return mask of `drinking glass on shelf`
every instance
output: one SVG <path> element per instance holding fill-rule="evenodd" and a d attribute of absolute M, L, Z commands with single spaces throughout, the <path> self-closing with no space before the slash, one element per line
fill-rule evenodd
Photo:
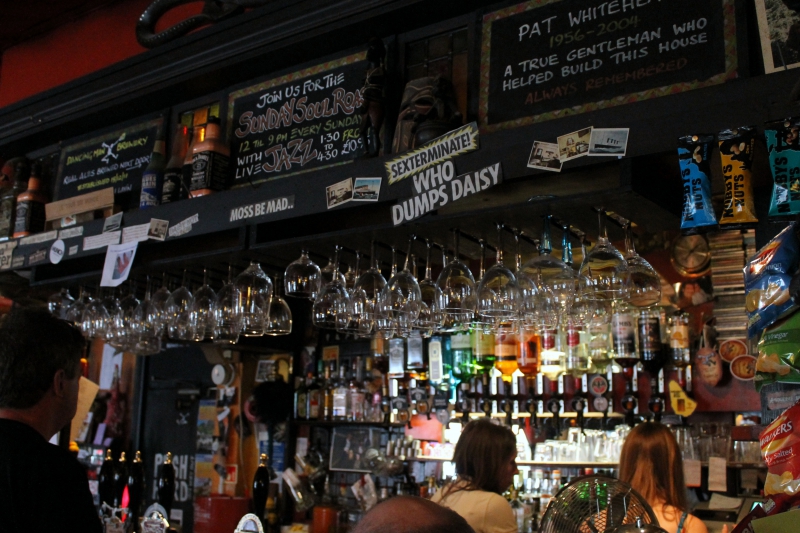
<path fill-rule="evenodd" d="M 593 294 L 595 298 L 612 300 L 627 298 L 629 294 L 630 280 L 630 274 L 627 262 L 618 249 L 613 246 L 608 238 L 605 223 L 605 216 L 604 207 L 596 208 L 598 215 L 598 239 L 592 250 L 584 257 L 579 273 L 586 278 L 594 289 Z"/>
<path fill-rule="evenodd" d="M 409 242 L 403 270 L 394 274 L 388 281 L 381 294 L 381 306 L 400 331 L 409 330 L 419 316 L 421 305 L 421 292 L 418 282 L 409 269 L 409 260 L 411 256 L 411 248 L 415 238 L 412 234 Z"/>
<path fill-rule="evenodd" d="M 338 263 L 338 259 L 340 248 L 337 244 L 335 250 L 334 259 L 331 264 L 331 268 L 326 267 L 323 271 L 323 280 L 326 276 L 326 269 L 331 281 L 324 284 L 320 292 L 314 302 L 312 309 L 312 323 L 319 328 L 328 329 L 336 329 L 337 317 L 347 313 L 349 298 L 348 292 L 345 286 L 344 276 L 339 272 Z"/>
<path fill-rule="evenodd" d="M 162 345 L 162 330 L 159 320 L 163 313 L 153 304 L 151 297 L 151 292 L 150 281 L 148 277 L 145 299 L 141 301 L 135 310 L 132 317 L 132 327 L 135 341 L 132 350 L 136 355 L 153 355 L 161 352 Z"/>
<path fill-rule="evenodd" d="M 301 256 L 287 266 L 284 276 L 284 289 L 286 296 L 311 299 L 313 302 L 321 288 L 322 276 L 319 266 L 310 259 L 308 255 L 308 250 L 301 250 Z"/>
<path fill-rule="evenodd" d="M 214 341 L 217 343 L 226 343 L 235 344 L 238 340 L 242 330 L 244 310 L 241 305 L 242 300 L 239 289 L 233 281 L 232 274 L 232 268 L 229 264 L 228 271 L 228 277 L 227 281 L 217 293 L 213 308 L 214 326 Z"/>
<path fill-rule="evenodd" d="M 187 276 L 187 271 L 184 269 L 182 285 L 177 289 L 171 293 L 165 304 L 164 313 L 168 338 L 183 341 L 194 340 L 196 333 L 196 316 L 192 311 L 194 304 L 194 298 L 187 286 L 188 281 Z"/>
<path fill-rule="evenodd" d="M 68 288 L 61 288 L 59 292 L 52 294 L 47 300 L 48 309 L 53 315 L 60 318 L 64 318 L 64 314 L 66 310 L 75 300 L 70 294 Z"/>
<path fill-rule="evenodd" d="M 290 334 L 292 330 L 292 313 L 287 303 L 281 295 L 277 287 L 281 286 L 280 280 L 276 278 L 276 282 L 273 288 L 272 295 L 270 299 L 270 303 L 265 334 L 271 336 L 280 336 Z"/>
<path fill-rule="evenodd" d="M 215 324 L 214 317 L 214 306 L 216 299 L 216 294 L 213 289 L 209 286 L 207 269 L 204 268 L 203 275 L 203 285 L 194 292 L 194 301 L 191 310 L 192 316 L 192 320 L 195 325 L 194 338 L 195 341 L 213 340 Z"/>
<path fill-rule="evenodd" d="M 504 265 L 503 260 L 502 224 L 497 224 L 498 238 L 498 243 L 496 251 L 496 263 L 482 276 L 477 289 L 477 313 L 495 323 L 507 321 L 516 320 L 519 314 L 520 302 L 520 292 L 516 277 L 512 271 Z"/>
<path fill-rule="evenodd" d="M 247 269 L 237 276 L 234 283 L 239 291 L 240 300 L 239 305 L 243 313 L 242 335 L 247 336 L 264 336 L 268 319 L 270 297 L 273 285 L 270 279 L 257 262 L 251 261 Z"/>
<path fill-rule="evenodd" d="M 625 226 L 626 242 L 626 252 L 625 257 L 630 275 L 630 290 L 628 301 L 633 305 L 639 307 L 649 307 L 658 304 L 661 299 L 661 281 L 659 275 L 651 265 L 635 251 L 634 238 L 631 222 Z"/>
<path fill-rule="evenodd" d="M 459 239 L 460 233 L 457 229 L 454 233 L 455 246 L 453 259 L 445 265 L 437 279 L 437 285 L 442 292 L 442 310 L 449 322 L 453 325 L 470 323 L 476 308 L 475 280 L 468 266 L 459 259 Z"/>

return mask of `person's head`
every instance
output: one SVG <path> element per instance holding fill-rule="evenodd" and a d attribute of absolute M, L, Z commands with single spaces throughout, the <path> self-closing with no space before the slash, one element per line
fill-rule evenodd
<path fill-rule="evenodd" d="M 619 479 L 629 484 L 652 505 L 658 501 L 662 501 L 681 510 L 687 509 L 682 458 L 678 444 L 670 429 L 659 423 L 645 422 L 634 427 L 626 438 L 621 452 L 619 470 Z"/>
<path fill-rule="evenodd" d="M 453 511 L 425 499 L 408 496 L 397 496 L 389 499 L 373 507 L 354 528 L 353 533 L 439 533 L 445 531 L 449 533 L 474 533 L 474 531 L 464 518 Z"/>
<path fill-rule="evenodd" d="M 515 461 L 517 453 L 516 438 L 511 430 L 505 426 L 498 425 L 487 419 L 479 419 L 470 422 L 465 426 L 456 445 L 453 458 L 458 476 L 469 483 L 469 489 L 475 489 L 498 493 L 502 493 L 509 487 L 513 480 L 513 476 L 518 472 Z"/>
<path fill-rule="evenodd" d="M 7 410 L 24 411 L 35 407 L 44 401 L 49 402 L 47 412 L 56 428 L 65 425 L 74 417 L 77 405 L 78 382 L 80 377 L 80 361 L 85 345 L 84 339 L 77 328 L 65 321 L 55 317 L 45 310 L 14 308 L 0 322 L 0 409 Z"/>

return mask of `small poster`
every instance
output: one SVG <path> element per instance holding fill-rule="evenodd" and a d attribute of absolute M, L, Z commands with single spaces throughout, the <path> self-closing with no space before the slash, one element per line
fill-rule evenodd
<path fill-rule="evenodd" d="M 108 245 L 101 282 L 101 287 L 116 287 L 123 283 L 128 278 L 138 245 L 138 242 L 131 242 L 131 243 Z"/>
<path fill-rule="evenodd" d="M 755 5 L 765 70 L 767 74 L 791 68 L 800 67 L 800 13 L 800 5 L 796 2 L 777 0 L 755 0 Z"/>
<path fill-rule="evenodd" d="M 352 178 L 348 178 L 326 188 L 327 207 L 328 209 L 346 203 L 353 199 L 353 185 Z"/>
<path fill-rule="evenodd" d="M 378 177 L 372 178 L 355 178 L 353 194 L 353 201 L 368 201 L 377 202 L 379 199 L 382 178 Z"/>

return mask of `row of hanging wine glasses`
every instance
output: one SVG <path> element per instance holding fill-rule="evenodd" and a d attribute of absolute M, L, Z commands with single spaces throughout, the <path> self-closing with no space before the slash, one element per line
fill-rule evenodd
<path fill-rule="evenodd" d="M 141 355 L 151 355 L 161 352 L 163 340 L 228 343 L 236 343 L 240 336 L 287 335 L 292 331 L 292 316 L 290 308 L 258 263 L 253 262 L 234 279 L 230 265 L 226 283 L 216 292 L 208 285 L 208 275 L 205 269 L 203 284 L 192 293 L 189 288 L 187 274 L 184 270 L 183 284 L 176 290 L 170 292 L 166 274 L 160 288 L 153 291 L 149 277 L 143 301 L 137 298 L 135 283 L 131 284 L 127 295 L 118 299 L 113 290 L 100 291 L 94 299 L 82 288 L 77 300 L 72 299 L 66 288 L 50 297 L 48 305 L 51 312 L 78 325 L 86 337 L 102 339 L 115 348 Z"/>
<path fill-rule="evenodd" d="M 359 271 L 360 253 L 356 252 L 356 267 L 343 274 L 339 271 L 339 254 L 343 247 L 336 245 L 334 257 L 322 270 L 310 259 L 307 250 L 301 251 L 301 257 L 287 267 L 284 277 L 286 296 L 313 299 L 312 321 L 318 327 L 368 337 L 377 334 L 385 336 L 406 336 L 415 328 L 427 336 L 437 331 L 453 331 L 478 327 L 490 331 L 526 328 L 551 330 L 566 323 L 586 326 L 608 323 L 612 303 L 622 302 L 644 308 L 656 305 L 662 296 L 660 278 L 651 265 L 637 254 L 633 244 L 632 223 L 614 214 L 626 232 L 626 251 L 624 255 L 610 243 L 605 226 L 606 211 L 597 207 L 599 226 L 597 242 L 588 253 L 584 248 L 580 267 L 573 266 L 569 224 L 562 224 L 562 259 L 552 255 L 551 216 L 544 217 L 538 255 L 523 264 L 520 251 L 521 232 L 512 229 L 516 246 L 514 269 L 505 264 L 503 257 L 503 225 L 498 223 L 495 265 L 484 270 L 486 242 L 477 240 L 481 248 L 480 267 L 477 281 L 459 253 L 459 231 L 454 232 L 454 255 L 449 261 L 442 246 L 442 270 L 435 281 L 431 275 L 432 241 L 425 240 L 427 250 L 424 279 L 418 280 L 412 248 L 417 236 L 411 235 L 402 270 L 397 270 L 396 249 L 392 249 L 391 273 L 388 281 L 381 273 L 374 242 L 370 254 L 370 266 L 364 273 Z"/>

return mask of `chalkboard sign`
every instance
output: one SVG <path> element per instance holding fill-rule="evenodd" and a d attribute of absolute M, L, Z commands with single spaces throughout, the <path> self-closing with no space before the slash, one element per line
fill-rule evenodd
<path fill-rule="evenodd" d="M 484 15 L 483 21 L 479 114 L 482 128 L 488 131 L 534 123 L 722 83 L 735 77 L 737 65 L 733 0 L 534 0 Z"/>
<path fill-rule="evenodd" d="M 234 186 L 242 186 L 349 161 L 358 156 L 363 144 L 359 137 L 361 92 L 367 67 L 365 51 L 276 78 L 233 92 L 229 96 L 228 138 L 231 145 L 231 158 L 234 175 Z"/>
<path fill-rule="evenodd" d="M 89 139 L 68 144 L 62 149 L 56 181 L 55 200 L 62 200 L 113 186 L 115 195 L 115 203 L 125 210 L 138 208 L 142 174 L 149 162 L 159 127 L 163 124 L 163 117 L 157 117 L 95 136 Z"/>

